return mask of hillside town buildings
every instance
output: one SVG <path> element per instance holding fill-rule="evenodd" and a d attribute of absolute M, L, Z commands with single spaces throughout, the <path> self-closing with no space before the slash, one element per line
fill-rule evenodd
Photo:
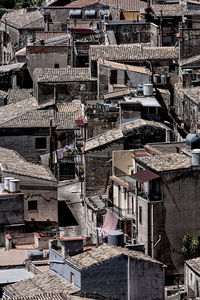
<path fill-rule="evenodd" d="M 200 294 L 199 258 L 200 254 L 199 208 L 200 166 L 200 2 L 189 0 L 172 1 L 118 0 L 48 0 L 17 3 L 12 9 L 0 8 L 1 17 L 0 22 L 0 299 L 57 299 L 169 300 L 198 299 Z"/>

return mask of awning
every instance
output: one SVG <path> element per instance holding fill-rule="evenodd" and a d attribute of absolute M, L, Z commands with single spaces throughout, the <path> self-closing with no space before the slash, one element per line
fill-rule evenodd
<path fill-rule="evenodd" d="M 108 15 L 109 14 L 109 10 L 108 9 L 106 10 L 101 10 L 99 11 L 99 15 L 104 16 L 104 15 Z"/>
<path fill-rule="evenodd" d="M 133 174 L 131 177 L 136 180 L 140 182 L 147 182 L 147 181 L 155 179 L 160 177 L 159 175 L 155 173 L 150 170 L 146 169 L 146 170 Z"/>
<path fill-rule="evenodd" d="M 80 16 L 82 11 L 79 9 L 71 9 L 69 13 L 69 16 Z"/>
<path fill-rule="evenodd" d="M 108 233 L 116 229 L 116 228 L 118 221 L 118 217 L 111 212 L 109 211 L 107 211 L 104 223 L 102 227 L 102 233 L 103 237 L 109 236 L 108 235 Z"/>
<path fill-rule="evenodd" d="M 86 10 L 85 12 L 85 16 L 95 16 L 96 13 L 95 10 Z"/>

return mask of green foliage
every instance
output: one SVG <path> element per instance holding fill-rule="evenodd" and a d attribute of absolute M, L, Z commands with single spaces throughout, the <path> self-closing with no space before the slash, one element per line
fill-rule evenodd
<path fill-rule="evenodd" d="M 16 4 L 16 0 L 0 0 L 0 6 L 8 9 L 12 9 L 15 5 Z"/>
<path fill-rule="evenodd" d="M 194 235 L 186 233 L 183 237 L 182 241 L 183 243 L 182 251 L 183 251 L 185 259 L 190 259 L 198 256 L 199 248 L 199 241 Z"/>

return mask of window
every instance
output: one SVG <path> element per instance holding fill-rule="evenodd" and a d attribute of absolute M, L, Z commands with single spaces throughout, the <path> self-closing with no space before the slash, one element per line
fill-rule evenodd
<path fill-rule="evenodd" d="M 28 210 L 37 210 L 37 200 L 31 200 L 33 201 L 28 201 Z"/>
<path fill-rule="evenodd" d="M 117 70 L 111 70 L 110 84 L 117 84 Z"/>
<path fill-rule="evenodd" d="M 39 138 L 35 138 L 35 149 L 37 150 L 46 149 L 47 144 L 46 139 L 46 137 L 37 137 Z"/>
<path fill-rule="evenodd" d="M 70 283 L 73 284 L 74 284 L 74 273 L 70 272 Z"/>
<path fill-rule="evenodd" d="M 142 226 L 142 208 L 143 207 L 139 206 L 139 222 Z"/>
<path fill-rule="evenodd" d="M 55 68 L 59 68 L 59 64 L 55 64 L 54 67 Z"/>

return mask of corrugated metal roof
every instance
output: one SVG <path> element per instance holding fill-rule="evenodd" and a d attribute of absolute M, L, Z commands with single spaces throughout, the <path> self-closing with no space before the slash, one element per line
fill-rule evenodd
<path fill-rule="evenodd" d="M 150 170 L 146 169 L 146 170 L 139 172 L 136 173 L 132 175 L 132 178 L 138 181 L 143 182 L 147 182 L 147 181 L 155 179 L 160 177 L 159 175 L 155 173 Z"/>
<path fill-rule="evenodd" d="M 137 102 L 142 104 L 142 106 L 149 107 L 161 107 L 161 106 L 156 98 L 152 97 L 140 97 L 142 98 L 134 97 L 124 97 L 124 99 L 128 102 L 135 102 L 133 103 Z"/>

